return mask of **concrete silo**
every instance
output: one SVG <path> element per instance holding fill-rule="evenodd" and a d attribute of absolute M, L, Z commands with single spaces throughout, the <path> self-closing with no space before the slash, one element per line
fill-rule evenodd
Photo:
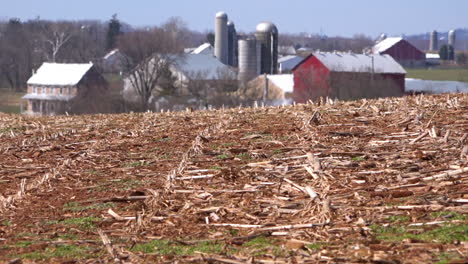
<path fill-rule="evenodd" d="M 455 30 L 450 30 L 448 33 L 448 44 L 455 48 L 456 37 Z"/>
<path fill-rule="evenodd" d="M 253 37 L 249 39 L 243 39 L 238 41 L 239 53 L 239 75 L 238 77 L 240 81 L 246 83 L 254 78 L 259 75 L 258 66 L 257 41 Z"/>
<path fill-rule="evenodd" d="M 237 59 L 238 50 L 238 46 L 237 33 L 235 28 L 235 24 L 231 21 L 230 20 L 227 24 L 228 30 L 228 62 L 227 64 L 234 67 L 237 67 L 238 63 L 238 57 Z"/>
<path fill-rule="evenodd" d="M 432 51 L 438 51 L 438 32 L 435 30 L 431 32 L 430 35 L 429 50 Z"/>
<path fill-rule="evenodd" d="M 255 36 L 260 45 L 260 73 L 275 74 L 277 73 L 278 63 L 278 32 L 277 28 L 273 23 L 269 22 L 263 22 L 257 25 Z"/>
<path fill-rule="evenodd" d="M 224 64 L 228 64 L 228 27 L 227 23 L 228 17 L 226 13 L 224 12 L 219 12 L 216 14 L 215 23 L 215 46 L 214 48 L 215 52 L 214 52 L 216 57 Z"/>

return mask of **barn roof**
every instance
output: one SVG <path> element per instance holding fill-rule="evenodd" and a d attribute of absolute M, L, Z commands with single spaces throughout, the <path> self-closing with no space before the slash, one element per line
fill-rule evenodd
<path fill-rule="evenodd" d="M 186 77 L 193 77 L 198 74 L 202 74 L 204 79 L 209 80 L 215 80 L 221 78 L 220 73 L 234 74 L 234 72 L 229 66 L 225 65 L 218 60 L 214 55 L 208 54 L 185 54 L 185 55 L 176 59 L 176 68 L 182 72 L 187 75 L 194 75 Z"/>
<path fill-rule="evenodd" d="M 71 86 L 77 85 L 88 71 L 92 68 L 93 64 L 92 63 L 82 64 L 72 64 L 50 63 L 43 63 L 41 67 L 37 71 L 27 82 L 27 84 L 44 85 Z"/>
<path fill-rule="evenodd" d="M 213 54 L 213 48 L 211 44 L 209 43 L 204 43 L 195 49 L 190 53 L 195 54 Z"/>
<path fill-rule="evenodd" d="M 404 39 L 400 37 L 390 37 L 392 38 L 387 38 L 377 43 L 372 49 L 373 53 L 378 54 L 384 52 L 389 49 L 402 40 Z"/>
<path fill-rule="evenodd" d="M 385 73 L 406 74 L 404 68 L 389 55 L 367 54 L 344 53 L 330 52 L 315 52 L 308 57 L 314 56 L 326 66 L 331 72 L 364 72 Z M 295 69 L 302 64 L 301 62 Z"/>

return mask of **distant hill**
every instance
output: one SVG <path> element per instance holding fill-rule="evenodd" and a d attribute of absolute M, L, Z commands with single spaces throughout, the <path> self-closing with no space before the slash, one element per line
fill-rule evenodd
<path fill-rule="evenodd" d="M 418 48 L 422 50 L 428 50 L 429 44 L 430 32 L 425 33 L 405 36 L 405 38 Z M 460 50 L 468 51 L 468 28 L 461 29 L 456 29 L 455 32 L 456 36 L 455 49 Z M 448 31 L 440 31 L 438 33 L 439 43 L 439 47 L 444 44 L 447 44 L 448 35 Z"/>

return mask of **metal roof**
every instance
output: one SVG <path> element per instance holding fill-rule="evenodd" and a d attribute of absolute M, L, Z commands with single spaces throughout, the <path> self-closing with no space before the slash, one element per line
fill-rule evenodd
<path fill-rule="evenodd" d="M 404 39 L 400 37 L 390 37 L 392 38 L 387 38 L 379 42 L 372 48 L 372 52 L 376 54 L 378 54 L 384 52 L 402 40 Z"/>
<path fill-rule="evenodd" d="M 278 61 L 279 67 L 281 72 L 288 71 L 294 68 L 295 67 L 304 60 L 304 58 L 300 56 L 290 55 L 288 56 L 282 57 L 278 59 Z"/>
<path fill-rule="evenodd" d="M 205 43 L 196 48 L 190 53 L 194 54 L 214 54 L 212 45 L 209 43 Z"/>
<path fill-rule="evenodd" d="M 286 93 L 287 92 L 292 93 L 294 88 L 294 82 L 293 75 L 291 74 L 282 74 L 278 75 L 267 75 L 268 80 L 270 80 L 275 86 L 279 87 L 282 91 Z"/>
<path fill-rule="evenodd" d="M 119 49 L 115 49 L 113 50 L 112 50 L 106 54 L 103 58 L 105 60 L 106 60 L 113 56 L 114 55 L 118 54 L 120 53 Z"/>
<path fill-rule="evenodd" d="M 93 65 L 92 63 L 82 64 L 71 64 L 49 63 L 43 63 L 41 67 L 37 71 L 28 81 L 27 84 L 46 85 L 69 86 L 73 86 L 79 83 L 86 73 L 90 70 Z"/>
<path fill-rule="evenodd" d="M 199 74 L 203 75 L 203 79 L 210 80 L 216 80 L 221 78 L 220 73 L 226 73 L 235 75 L 235 73 L 230 67 L 220 62 L 214 55 L 210 54 L 186 54 L 176 59 L 176 68 L 180 71 L 184 73 L 189 79 L 194 76 Z"/>
<path fill-rule="evenodd" d="M 440 55 L 435 53 L 426 53 L 426 59 L 440 59 Z"/>
<path fill-rule="evenodd" d="M 369 54 L 370 55 L 364 54 L 328 52 L 327 53 L 321 52 L 311 54 L 319 60 L 331 71 L 336 72 L 363 72 L 386 73 L 406 74 L 404 68 L 389 55 Z"/>

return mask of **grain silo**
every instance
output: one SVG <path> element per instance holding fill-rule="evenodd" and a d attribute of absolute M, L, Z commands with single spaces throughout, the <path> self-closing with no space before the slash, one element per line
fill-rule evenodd
<path fill-rule="evenodd" d="M 269 22 L 263 22 L 257 25 L 255 36 L 260 45 L 260 57 L 261 55 L 260 64 L 260 73 L 275 74 L 277 73 L 278 57 L 278 31 L 276 27 L 273 23 Z"/>
<path fill-rule="evenodd" d="M 231 21 L 230 20 L 227 24 L 228 30 L 228 62 L 227 64 L 234 67 L 237 67 L 238 63 L 238 57 L 237 59 L 238 50 L 237 31 L 236 33 L 235 24 Z"/>
<path fill-rule="evenodd" d="M 456 40 L 455 30 L 450 30 L 448 33 L 448 44 L 455 48 L 455 44 Z"/>
<path fill-rule="evenodd" d="M 219 12 L 216 14 L 215 23 L 215 55 L 222 63 L 227 64 L 228 64 L 228 28 L 227 23 L 228 17 L 226 13 L 224 12 Z"/>
<path fill-rule="evenodd" d="M 438 51 L 438 32 L 435 30 L 431 32 L 430 35 L 429 50 L 432 51 Z"/>
<path fill-rule="evenodd" d="M 257 53 L 257 41 L 253 37 L 249 39 L 243 39 L 238 41 L 239 53 L 239 75 L 238 77 L 241 82 L 247 82 L 259 75 L 257 61 L 258 54 Z"/>

